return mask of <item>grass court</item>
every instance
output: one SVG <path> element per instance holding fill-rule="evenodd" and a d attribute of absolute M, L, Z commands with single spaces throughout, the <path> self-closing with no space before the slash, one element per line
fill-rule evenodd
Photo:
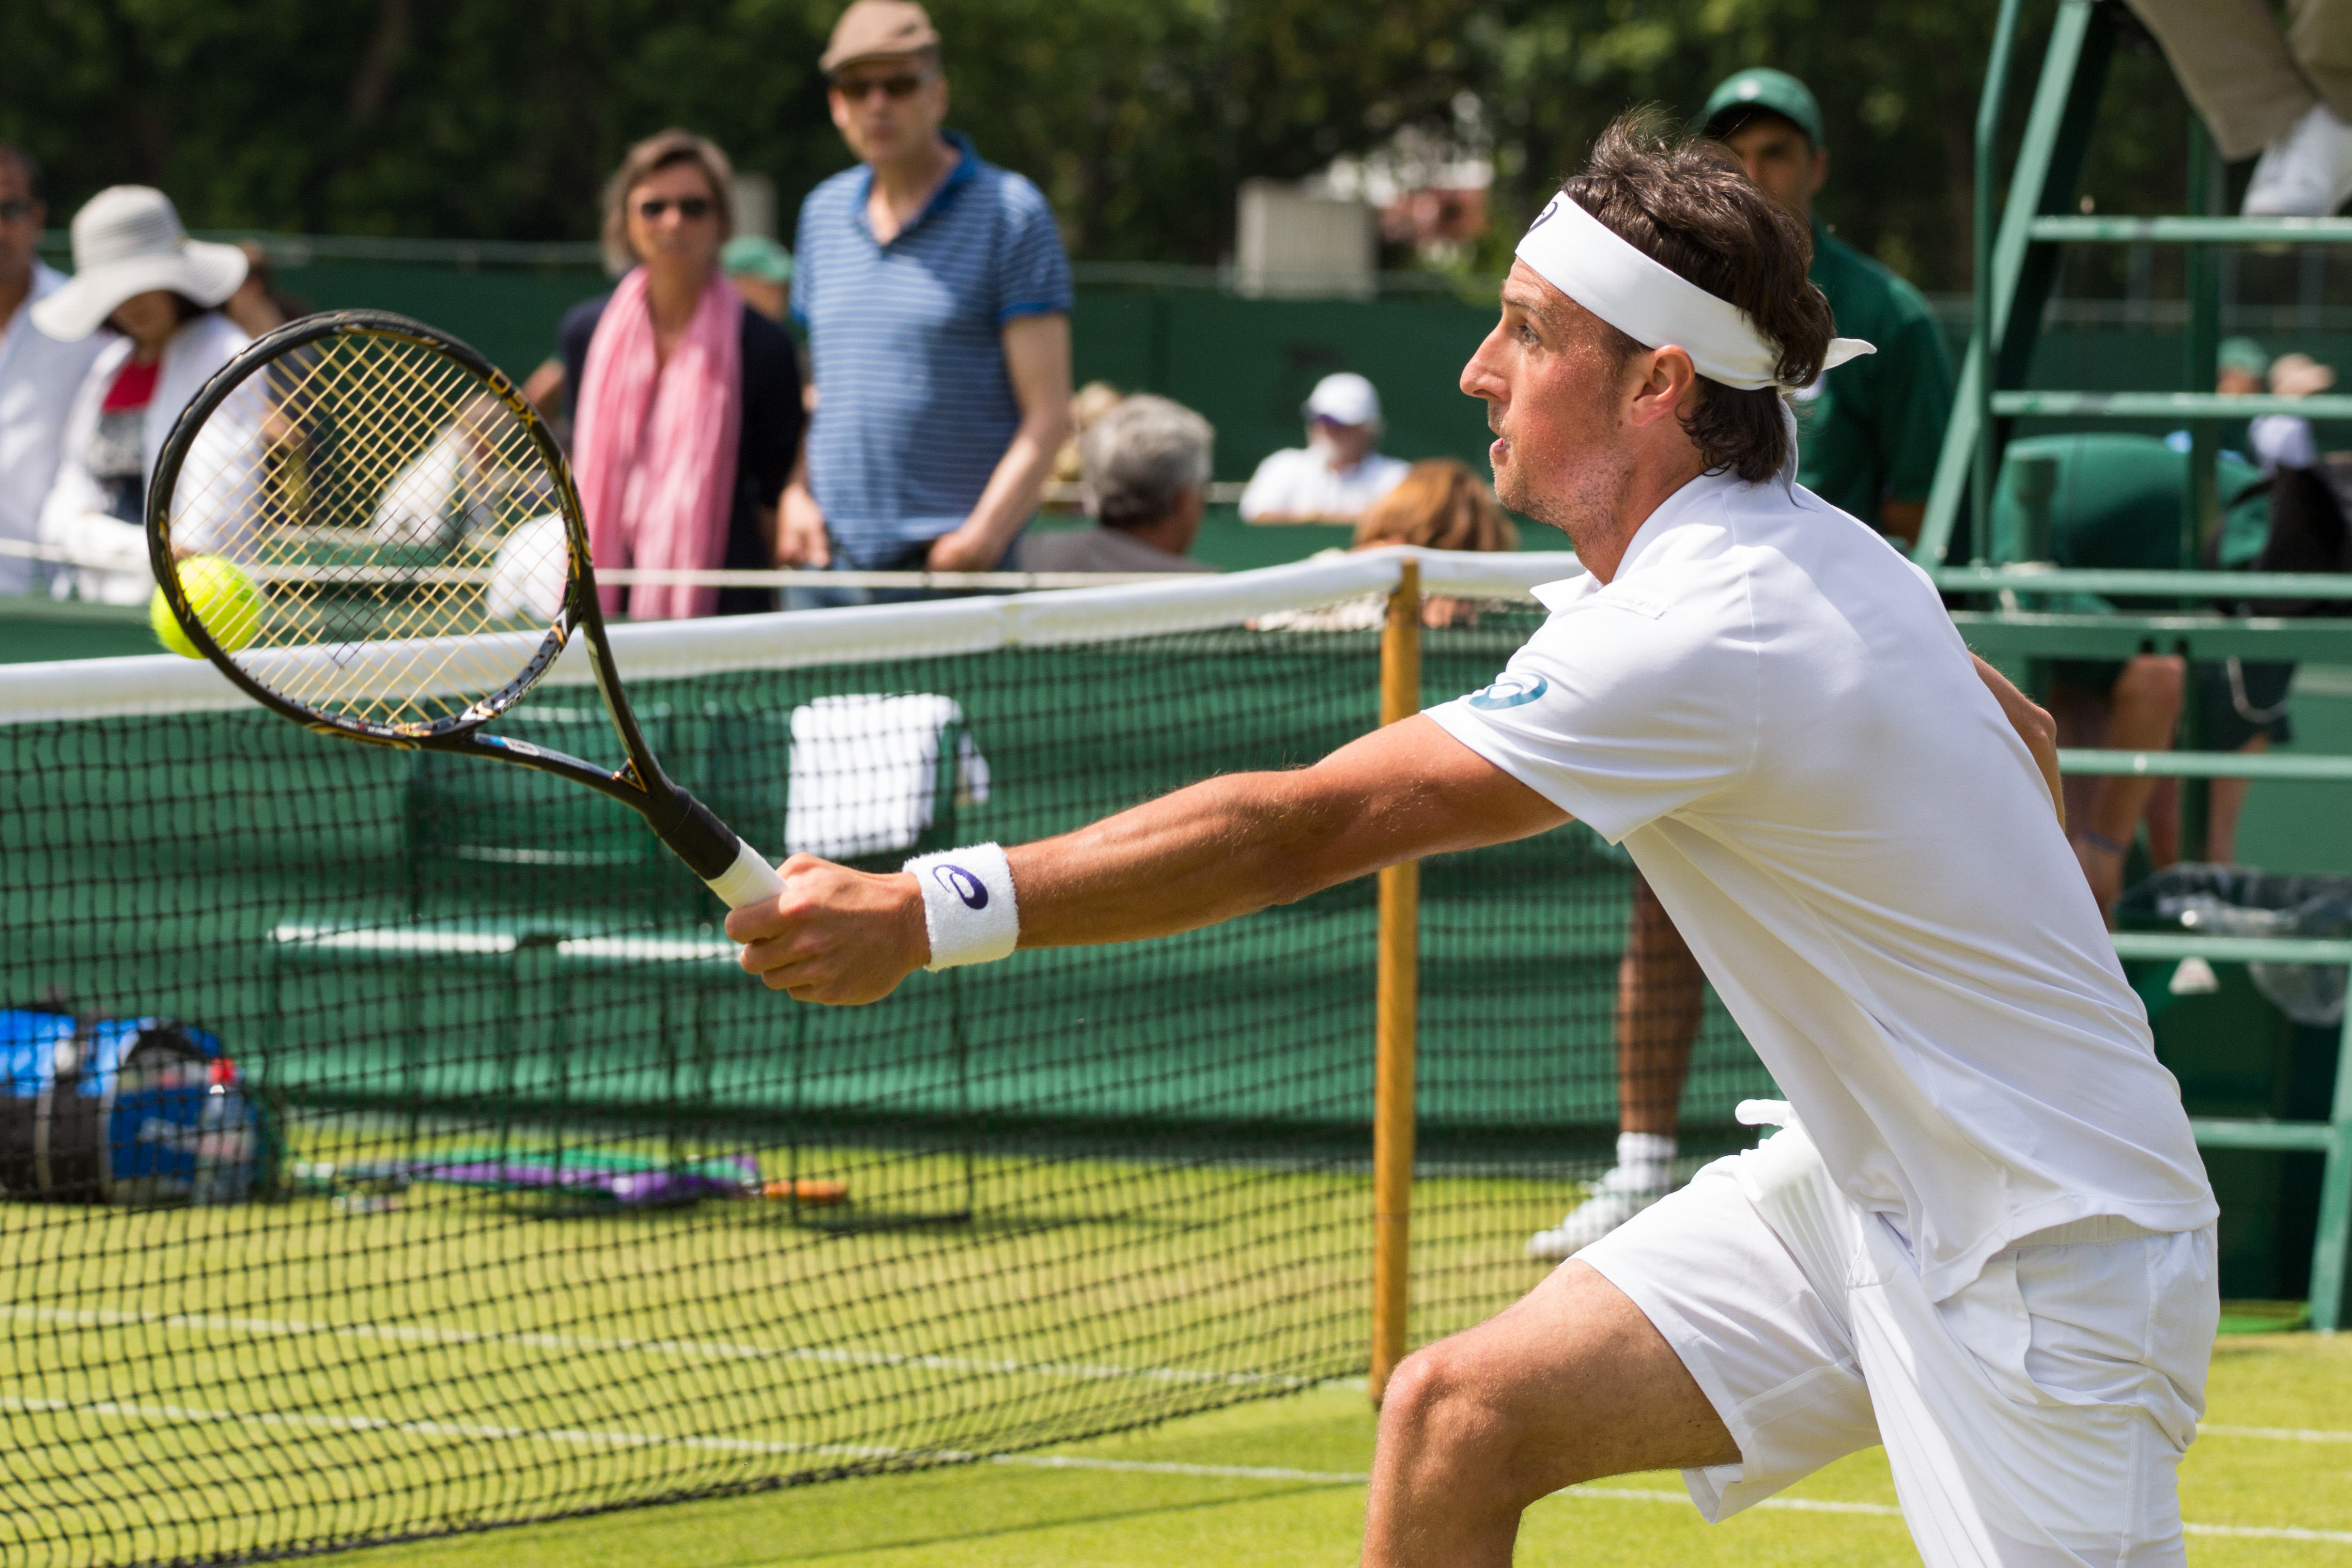
<path fill-rule="evenodd" d="M 770 1564 L 871 1564 L 877 1568 L 1148 1568 L 1247 1563 L 1265 1568 L 1334 1568 L 1355 1562 L 1374 1420 L 1360 1389 L 1329 1386 L 1000 1463 L 889 1476 L 362 1552 L 354 1568 L 763 1568 Z M 2207 1425 L 2181 1469 L 2189 1562 L 2197 1567 L 2335 1568 L 2352 1563 L 2352 1340 L 2302 1334 L 2226 1335 L 2216 1345 Z M 1547 1500 L 1528 1513 L 1517 1562 L 1594 1568 L 1847 1567 L 1916 1561 L 1880 1452 L 1852 1456 L 1768 1505 L 1711 1528 L 1697 1516 L 1673 1473 L 1630 1476 Z"/>

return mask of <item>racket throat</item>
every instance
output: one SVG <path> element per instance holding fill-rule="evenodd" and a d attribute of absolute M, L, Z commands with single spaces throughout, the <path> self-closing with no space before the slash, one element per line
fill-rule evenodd
<path fill-rule="evenodd" d="M 700 879 L 709 883 L 725 875 L 736 863 L 741 844 L 737 835 L 698 800 L 683 789 L 668 786 L 648 791 L 644 815 L 655 832 Z M 622 770 L 625 776 L 635 778 L 635 764 Z"/>

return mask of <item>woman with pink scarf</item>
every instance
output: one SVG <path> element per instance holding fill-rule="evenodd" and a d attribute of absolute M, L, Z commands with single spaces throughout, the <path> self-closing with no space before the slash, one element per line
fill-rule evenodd
<path fill-rule="evenodd" d="M 796 357 L 785 331 L 746 306 L 717 266 L 719 250 L 731 234 L 730 165 L 714 143 L 681 131 L 667 131 L 633 146 L 606 190 L 604 238 L 609 262 L 628 268 L 612 293 L 572 308 L 561 326 L 565 389 L 573 421 L 572 461 L 597 568 L 764 569 L 774 565 L 775 508 L 793 465 L 803 416 Z M 601 590 L 605 611 L 642 621 L 773 610 L 773 591 L 646 585 Z"/>

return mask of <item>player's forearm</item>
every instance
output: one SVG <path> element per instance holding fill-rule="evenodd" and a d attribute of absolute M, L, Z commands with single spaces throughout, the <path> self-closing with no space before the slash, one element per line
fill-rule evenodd
<path fill-rule="evenodd" d="M 1122 942 L 1184 931 L 1293 899 L 1350 875 L 1349 855 L 1331 853 L 1333 843 L 1349 836 L 1340 812 L 1313 793 L 1298 793 L 1299 774 L 1246 774 L 1209 780 L 1064 836 L 1012 849 L 1008 855 L 1018 905 L 1020 946 L 1031 947 Z M 726 929 L 745 946 L 743 967 L 799 1000 L 853 1005 L 878 1000 L 911 971 L 933 961 L 922 885 L 912 874 L 870 874 L 799 854 L 783 865 L 784 891 L 773 904 L 733 911 Z"/>
<path fill-rule="evenodd" d="M 1021 946 L 1030 947 L 1130 941 L 1190 930 L 1288 902 L 1377 868 L 1370 845 L 1349 846 L 1345 807 L 1312 787 L 1306 773 L 1253 773 L 1207 780 L 1065 835 L 1013 849 L 1009 854 L 1021 912 Z"/>
<path fill-rule="evenodd" d="M 1517 840 L 1567 821 L 1565 812 L 1464 747 L 1424 715 L 1374 731 L 1304 770 L 1227 776 L 1188 788 L 1062 837 L 1015 849 L 1011 857 L 1024 947 L 1127 941 L 1188 930 L 1301 898 L 1401 862 Z"/>
<path fill-rule="evenodd" d="M 1470 750 L 1423 715 L 1365 735 L 1307 769 L 1213 779 L 1066 835 L 1008 852 L 1022 947 L 1123 942 L 1187 930 L 1284 903 L 1402 861 L 1525 838 L 1567 821 L 1560 809 Z M 726 928 L 744 947 L 743 967 L 799 999 L 837 1004 L 866 1003 L 888 994 L 909 972 L 932 961 L 922 885 L 910 874 L 872 875 L 800 854 L 785 863 L 782 894 L 731 912 Z"/>

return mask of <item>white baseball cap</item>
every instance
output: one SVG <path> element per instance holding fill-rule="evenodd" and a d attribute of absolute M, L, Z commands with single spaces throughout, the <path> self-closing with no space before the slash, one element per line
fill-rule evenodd
<path fill-rule="evenodd" d="M 1322 378 L 1316 385 L 1301 412 L 1308 419 L 1320 418 L 1342 424 L 1358 425 L 1380 422 L 1381 404 L 1375 387 L 1363 376 L 1351 372 L 1338 372 Z"/>
<path fill-rule="evenodd" d="M 112 186 L 93 196 L 75 215 L 71 226 L 75 276 L 63 286 L 31 308 L 32 321 L 45 335 L 60 341 L 79 341 L 96 330 L 121 304 L 139 294 L 155 290 L 175 291 L 200 307 L 218 307 L 244 282 L 249 264 L 237 246 L 189 239 L 169 198 L 152 187 Z"/>

